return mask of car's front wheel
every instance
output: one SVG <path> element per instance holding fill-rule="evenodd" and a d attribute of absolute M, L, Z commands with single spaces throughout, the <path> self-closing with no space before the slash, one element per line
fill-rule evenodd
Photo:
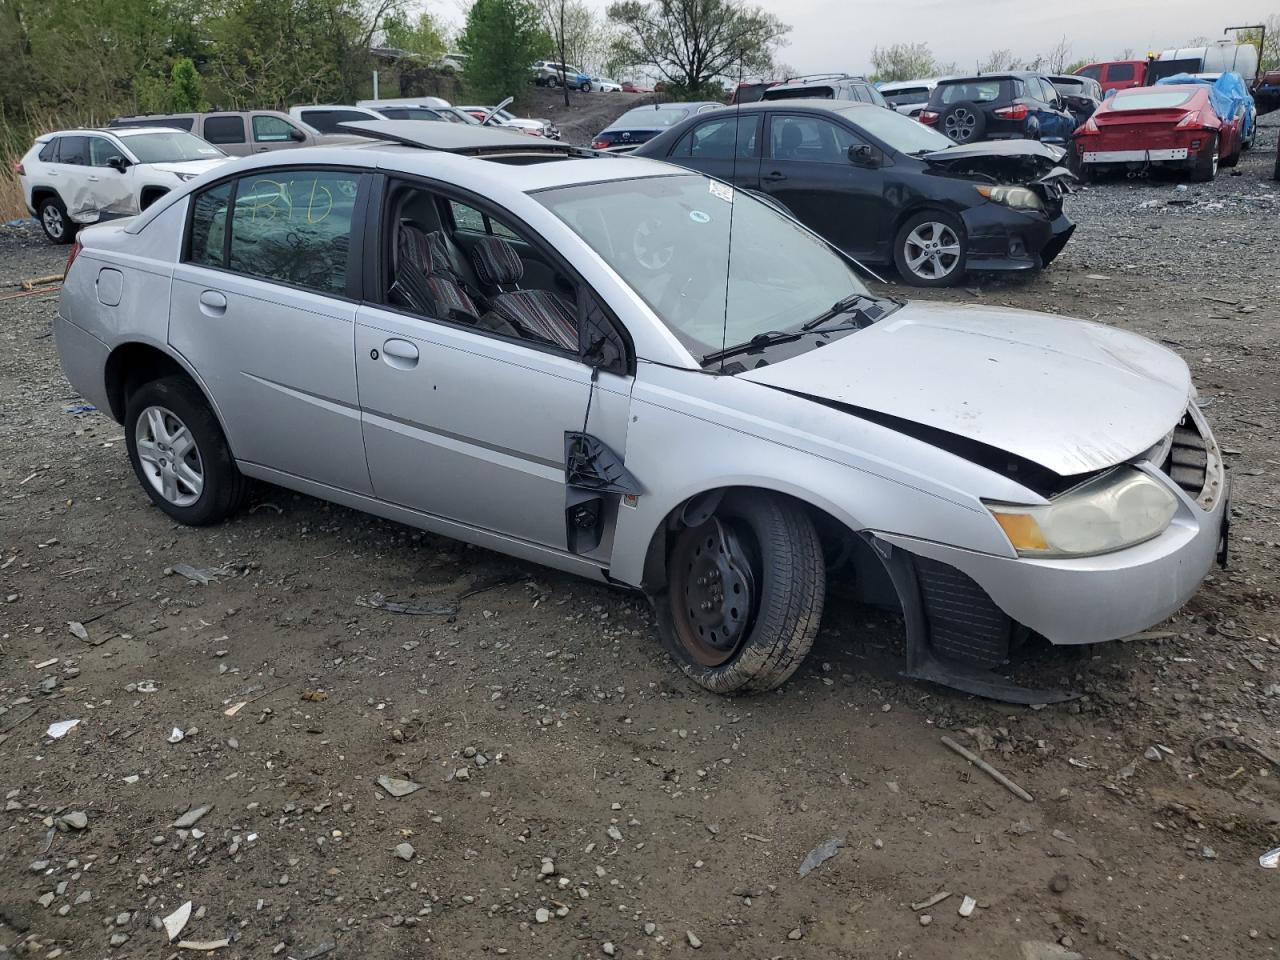
<path fill-rule="evenodd" d="M 813 644 L 819 628 L 825 596 L 825 568 L 821 543 L 809 515 L 795 502 L 765 492 L 737 491 L 728 494 L 711 517 L 678 533 L 668 559 L 668 586 L 657 604 L 659 630 L 677 665 L 696 683 L 718 694 L 767 691 L 781 685 L 793 674 Z"/>
<path fill-rule="evenodd" d="M 587 93 L 591 92 L 593 88 L 591 82 L 587 81 L 582 83 L 580 87 L 581 92 Z"/>
<path fill-rule="evenodd" d="M 59 244 L 69 243 L 74 239 L 76 231 L 76 225 L 71 221 L 61 200 L 54 196 L 45 198 L 39 205 L 38 216 L 42 228 L 47 237 L 52 243 Z"/>
<path fill-rule="evenodd" d="M 941 211 L 926 211 L 907 219 L 896 235 L 894 250 L 895 265 L 903 279 L 911 285 L 929 287 L 949 286 L 958 283 L 964 275 L 967 256 L 967 241 L 963 227 L 955 217 Z"/>
<path fill-rule="evenodd" d="M 134 471 L 148 496 L 166 514 L 184 524 L 198 526 L 219 522 L 239 508 L 247 494 L 247 479 L 239 472 L 219 423 L 202 394 L 190 380 L 181 376 L 171 376 L 143 384 L 130 395 L 126 404 L 125 428 L 127 449 Z"/>

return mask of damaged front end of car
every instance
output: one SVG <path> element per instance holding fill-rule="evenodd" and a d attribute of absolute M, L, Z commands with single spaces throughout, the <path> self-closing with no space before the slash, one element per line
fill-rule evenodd
<path fill-rule="evenodd" d="M 989 202 L 969 208 L 963 216 L 971 244 L 968 266 L 974 270 L 1018 270 L 1045 267 L 1058 256 L 1074 232 L 1075 224 L 1064 214 L 1064 200 L 1078 179 L 1065 165 L 1064 150 L 1035 141 L 1006 140 L 951 147 L 921 156 L 937 174 L 973 182 L 978 193 Z"/>

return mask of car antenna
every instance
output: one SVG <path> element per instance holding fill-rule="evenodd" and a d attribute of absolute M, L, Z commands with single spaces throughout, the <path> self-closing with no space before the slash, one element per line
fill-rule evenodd
<path fill-rule="evenodd" d="M 727 329 L 729 305 L 729 294 L 731 273 L 734 214 L 736 203 L 736 170 L 738 155 L 738 148 L 737 144 L 739 132 L 741 105 L 741 100 L 735 87 L 734 96 L 734 118 L 733 129 L 734 139 L 732 149 L 733 155 L 730 180 L 728 238 L 726 254 L 725 293 L 720 365 L 720 372 L 723 373 L 726 359 L 722 354 L 727 345 Z M 744 51 L 740 51 L 738 62 L 739 73 L 738 86 L 742 84 Z"/>

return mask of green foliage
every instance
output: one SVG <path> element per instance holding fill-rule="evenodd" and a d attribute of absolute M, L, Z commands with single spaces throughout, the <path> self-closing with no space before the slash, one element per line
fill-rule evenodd
<path fill-rule="evenodd" d="M 690 96 L 710 96 L 714 80 L 737 80 L 738 76 L 769 74 L 775 55 L 791 28 L 774 15 L 739 0 L 622 0 L 608 7 L 608 16 L 622 31 L 614 47 L 617 62 L 631 66 L 649 67 Z"/>
<path fill-rule="evenodd" d="M 937 72 L 936 61 L 927 43 L 897 43 L 886 48 L 874 47 L 871 56 L 875 81 L 900 81 L 922 79 L 934 76 Z"/>
<path fill-rule="evenodd" d="M 545 28 L 539 9 L 527 0 L 476 0 L 468 12 L 465 28 L 458 43 L 462 51 L 468 55 L 465 82 L 469 94 L 482 101 L 496 101 L 509 95 L 518 97 L 526 90 L 530 75 L 529 67 L 535 60 L 545 57 L 552 48 L 552 41 Z"/>
<path fill-rule="evenodd" d="M 175 63 L 172 70 L 172 85 L 169 92 L 171 108 L 177 112 L 201 112 L 207 108 L 203 90 L 203 82 L 191 58 L 182 58 Z"/>
<path fill-rule="evenodd" d="M 395 11 L 385 19 L 384 26 L 384 38 L 387 46 L 414 54 L 429 63 L 437 62 L 446 52 L 447 44 L 443 33 L 431 15 L 425 11 L 420 14 L 415 22 L 411 24 L 404 14 Z"/>
<path fill-rule="evenodd" d="M 1280 69 L 1280 14 L 1273 14 L 1266 19 L 1265 39 L 1258 30 L 1237 31 L 1236 38 L 1237 43 L 1251 43 L 1260 48 L 1260 72 Z"/>

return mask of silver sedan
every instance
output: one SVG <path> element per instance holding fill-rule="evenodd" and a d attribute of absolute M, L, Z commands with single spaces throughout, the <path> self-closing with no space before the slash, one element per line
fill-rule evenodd
<path fill-rule="evenodd" d="M 1037 700 L 993 674 L 1028 632 L 1068 645 L 1125 637 L 1171 615 L 1194 593 L 1224 544 L 1228 492 L 1219 449 L 1197 406 L 1187 366 L 1166 348 L 1107 326 L 1006 309 L 904 302 L 871 294 L 842 255 L 768 204 L 705 176 L 645 160 L 593 156 L 563 145 L 464 126 L 368 123 L 391 142 L 247 157 L 174 192 L 138 218 L 84 230 L 71 258 L 55 330 L 63 367 L 75 389 L 125 425 L 128 453 L 143 490 L 160 510 L 184 524 L 218 523 L 243 504 L 250 477 L 597 580 L 641 590 L 652 600 L 663 640 L 685 674 L 716 693 L 771 689 L 794 673 L 817 636 L 829 576 L 850 576 L 860 598 L 903 611 L 909 674 L 994 696 Z"/>

